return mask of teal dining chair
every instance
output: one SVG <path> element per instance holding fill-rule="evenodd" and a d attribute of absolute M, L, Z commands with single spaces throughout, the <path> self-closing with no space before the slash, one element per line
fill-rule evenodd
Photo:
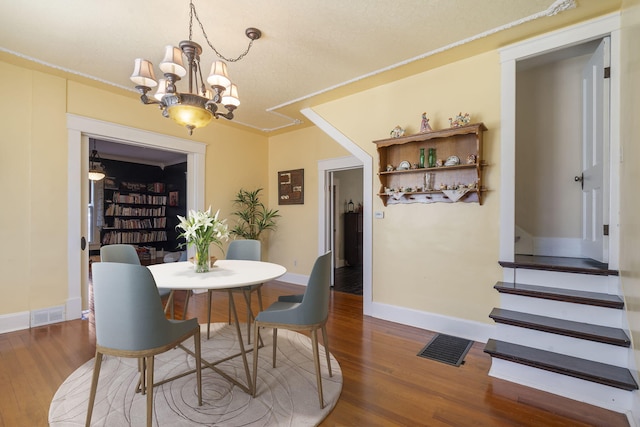
<path fill-rule="evenodd" d="M 226 259 L 233 260 L 240 260 L 261 261 L 261 242 L 258 240 L 244 239 L 231 241 L 227 249 Z M 251 341 L 250 335 L 251 327 L 254 317 L 251 307 L 251 295 L 254 291 L 257 294 L 259 309 L 263 310 L 262 294 L 261 292 L 262 284 L 248 286 L 239 288 L 231 289 L 232 293 L 242 293 L 245 299 L 247 306 L 247 337 L 249 344 Z M 207 339 L 209 339 L 210 335 L 211 312 L 212 292 L 227 292 L 227 289 L 219 291 L 213 290 L 209 290 L 207 304 L 208 308 Z M 229 301 L 229 307 L 228 322 L 231 323 L 231 301 Z M 230 293 L 229 298 L 233 298 Z"/>
<path fill-rule="evenodd" d="M 127 244 L 112 244 L 103 246 L 100 249 L 101 262 L 121 263 L 137 265 L 140 265 L 140 260 L 134 246 Z M 165 288 L 159 288 L 158 290 L 161 298 L 167 298 L 164 310 L 165 314 L 170 310 L 170 314 L 171 318 L 174 318 L 174 308 L 173 304 L 174 294 L 173 290 Z M 186 308 L 183 318 L 186 316 Z"/>
<path fill-rule="evenodd" d="M 273 367 L 276 367 L 277 339 L 277 332 L 279 328 L 295 331 L 310 331 L 311 335 L 312 345 L 320 407 L 324 409 L 317 330 L 321 329 L 324 343 L 329 376 L 332 376 L 329 347 L 326 326 L 329 310 L 331 278 L 331 252 L 329 251 L 316 260 L 312 269 L 305 292 L 301 298 L 291 295 L 291 301 L 276 301 L 265 310 L 257 314 L 254 324 L 254 342 L 258 342 L 260 328 L 273 328 Z M 259 346 L 254 345 L 253 354 L 253 394 L 255 398 L 257 390 L 257 366 Z"/>
<path fill-rule="evenodd" d="M 103 356 L 108 355 L 116 357 L 135 358 L 143 361 L 141 392 L 146 395 L 147 405 L 146 410 L 147 426 L 151 426 L 153 414 L 154 357 L 176 347 L 193 336 L 194 345 L 195 368 L 162 381 L 164 383 L 196 372 L 198 404 L 202 406 L 201 353 L 200 328 L 197 318 L 179 321 L 167 319 L 162 307 L 156 284 L 150 271 L 145 266 L 112 262 L 100 262 L 93 265 L 93 286 L 95 318 L 96 352 L 86 422 L 86 426 L 90 426 Z"/>

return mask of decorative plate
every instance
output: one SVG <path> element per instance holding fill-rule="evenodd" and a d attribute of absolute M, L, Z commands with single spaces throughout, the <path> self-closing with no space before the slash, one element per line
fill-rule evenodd
<path fill-rule="evenodd" d="M 451 156 L 447 158 L 444 165 L 447 166 L 451 166 L 458 165 L 460 164 L 460 160 L 459 157 L 455 156 Z"/>
<path fill-rule="evenodd" d="M 409 170 L 411 166 L 409 162 L 405 160 L 406 161 L 403 161 L 398 165 L 397 170 Z"/>

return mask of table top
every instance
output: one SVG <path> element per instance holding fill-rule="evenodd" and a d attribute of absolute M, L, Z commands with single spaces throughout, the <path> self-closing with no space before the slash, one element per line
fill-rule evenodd
<path fill-rule="evenodd" d="M 161 288 L 180 289 L 228 289 L 263 283 L 278 278 L 286 273 L 286 268 L 280 265 L 268 262 L 239 260 L 217 260 L 209 272 L 203 273 L 196 273 L 193 264 L 189 261 L 158 264 L 148 266 L 156 282 L 157 286 Z"/>

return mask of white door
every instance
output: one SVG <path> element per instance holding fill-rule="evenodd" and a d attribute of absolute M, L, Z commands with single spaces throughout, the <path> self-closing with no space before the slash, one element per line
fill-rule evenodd
<path fill-rule="evenodd" d="M 582 135 L 583 140 L 582 147 L 583 151 L 582 158 L 583 171 L 582 176 L 582 256 L 606 263 L 608 262 L 608 238 L 605 234 L 604 226 L 609 224 L 609 77 L 604 75 L 610 64 L 609 44 L 610 38 L 604 38 L 582 71 L 583 112 Z"/>

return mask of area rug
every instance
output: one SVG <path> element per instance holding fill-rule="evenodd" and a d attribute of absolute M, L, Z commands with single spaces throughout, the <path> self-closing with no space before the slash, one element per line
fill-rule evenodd
<path fill-rule="evenodd" d="M 154 388 L 153 426 L 317 426 L 335 406 L 342 390 L 342 372 L 336 359 L 331 354 L 332 378 L 328 375 L 324 347 L 320 346 L 320 356 L 325 408 L 320 410 L 311 342 L 308 336 L 282 329 L 278 331 L 278 351 L 276 368 L 272 367 L 272 334 L 270 329 L 263 329 L 261 335 L 265 346 L 259 350 L 257 393 L 255 399 L 208 367 L 202 371 L 203 405 L 198 407 L 195 373 Z M 101 369 L 91 426 L 143 426 L 146 422 L 146 396 L 134 392 L 138 379 L 137 360 L 105 356 Z M 49 412 L 49 422 L 52 427 L 84 426 L 94 362 L 93 358 L 73 372 L 58 389 L 52 401 Z M 222 323 L 212 324 L 212 339 L 206 340 L 206 325 L 202 326 L 202 358 L 210 361 L 222 359 L 239 351 L 235 327 Z M 179 348 L 155 357 L 155 383 L 195 366 L 194 359 Z M 216 365 L 225 373 L 246 383 L 246 377 L 241 356 Z M 192 349 L 194 343 L 192 339 L 185 341 L 185 347 Z M 251 370 L 253 354 L 248 352 L 248 362 Z"/>

